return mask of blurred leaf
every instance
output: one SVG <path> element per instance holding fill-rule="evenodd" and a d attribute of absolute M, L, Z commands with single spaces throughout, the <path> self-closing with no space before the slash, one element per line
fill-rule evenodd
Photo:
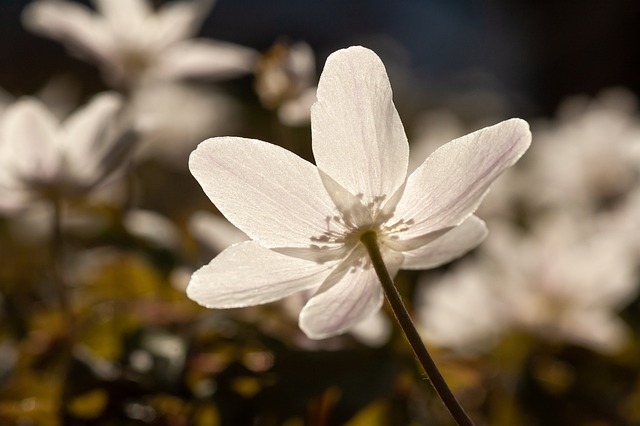
<path fill-rule="evenodd" d="M 105 359 L 114 361 L 122 355 L 123 340 L 125 334 L 133 329 L 134 325 L 123 316 L 118 316 L 114 315 L 105 316 L 96 319 L 83 327 L 78 334 L 78 341 L 91 350 L 95 355 Z"/>
<path fill-rule="evenodd" d="M 75 397 L 70 400 L 67 404 L 67 409 L 74 417 L 85 419 L 92 419 L 97 417 L 102 413 L 106 406 L 108 398 L 108 396 L 103 389 L 97 389 Z"/>
<path fill-rule="evenodd" d="M 382 401 L 378 401 L 371 404 L 362 410 L 349 421 L 344 426 L 383 426 L 387 424 L 385 420 L 388 418 L 387 412 L 387 405 Z"/>
<path fill-rule="evenodd" d="M 48 426 L 58 426 L 59 422 L 59 407 L 62 384 L 62 380 L 54 374 L 36 374 L 28 370 L 21 370 L 16 372 L 10 380 L 0 391 L 0 424 L 7 425 L 29 424 Z"/>
<path fill-rule="evenodd" d="M 114 254 L 111 258 L 107 259 L 95 269 L 86 285 L 87 292 L 86 297 L 89 301 L 97 302 L 107 300 L 122 300 L 127 301 L 155 297 L 163 292 L 166 287 L 161 276 L 146 262 L 141 257 L 131 254 Z"/>

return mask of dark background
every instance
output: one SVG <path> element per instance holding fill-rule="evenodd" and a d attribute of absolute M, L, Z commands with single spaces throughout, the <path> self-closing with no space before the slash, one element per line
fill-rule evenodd
<path fill-rule="evenodd" d="M 353 44 L 363 44 L 376 50 L 385 59 L 400 64 L 401 71 L 389 70 L 393 85 L 437 104 L 442 95 L 481 89 L 494 91 L 509 99 L 513 113 L 527 116 L 552 114 L 559 102 L 568 95 L 582 93 L 593 95 L 603 88 L 625 85 L 637 94 L 640 90 L 640 3 L 636 0 L 519 0 L 515 1 L 465 0 L 287 0 L 275 1 L 253 0 L 218 0 L 199 35 L 235 42 L 264 50 L 280 36 L 307 41 L 317 52 L 319 65 L 333 50 Z M 81 79 L 87 86 L 99 88 L 100 78 L 94 67 L 69 57 L 59 44 L 29 33 L 21 27 L 19 16 L 28 0 L 0 0 L 0 86 L 14 95 L 30 94 L 41 87 L 51 75 L 68 74 Z"/>

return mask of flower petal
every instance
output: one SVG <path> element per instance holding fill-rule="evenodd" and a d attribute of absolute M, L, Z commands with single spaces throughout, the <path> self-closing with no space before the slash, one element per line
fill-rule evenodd
<path fill-rule="evenodd" d="M 165 3 L 158 10 L 156 14 L 158 36 L 163 38 L 163 45 L 167 46 L 177 41 L 183 40 L 195 35 L 202 22 L 206 17 L 213 4 L 213 0 L 195 0 L 191 1 L 180 1 Z"/>
<path fill-rule="evenodd" d="M 112 29 L 116 34 L 127 34 L 138 31 L 153 15 L 153 11 L 148 0 L 121 0 L 117 1 L 109 0 L 92 0 L 98 10 L 104 17 Z"/>
<path fill-rule="evenodd" d="M 154 78 L 171 79 L 194 77 L 205 77 L 215 79 L 222 79 L 250 73 L 253 69 L 257 58 L 257 52 L 252 49 L 231 43 L 200 39 L 195 39 L 174 44 L 161 54 L 151 70 L 149 76 Z"/>
<path fill-rule="evenodd" d="M 112 36 L 103 20 L 85 6 L 79 3 L 67 1 L 55 1 L 44 0 L 30 3 L 23 12 L 22 17 L 25 27 L 35 32 L 59 41 L 74 52 L 101 62 L 109 62 L 115 53 Z"/>
<path fill-rule="evenodd" d="M 267 247 L 310 247 L 319 240 L 325 241 L 328 234 L 334 231 L 347 232 L 340 224 L 332 222 L 332 217 L 336 215 L 336 208 L 325 189 L 315 166 L 283 148 L 256 140 L 232 137 L 211 138 L 200 144 L 190 157 L 189 165 L 191 171 L 211 200 L 229 221 L 259 243 Z M 330 247 L 330 243 L 326 241 L 325 246 Z"/>
<path fill-rule="evenodd" d="M 472 215 L 460 225 L 452 229 L 433 241 L 417 249 L 403 252 L 404 260 L 401 269 L 427 269 L 434 268 L 449 262 L 463 255 L 478 245 L 486 236 L 488 232 L 485 223 L 476 216 Z"/>
<path fill-rule="evenodd" d="M 493 126 L 485 128 L 455 140 L 439 148 L 413 173 L 409 176 L 402 198 L 396 207 L 395 216 L 404 220 L 409 226 L 396 234 L 402 240 L 416 238 L 440 229 L 458 225 L 475 211 L 493 181 L 506 168 L 514 164 L 528 148 L 531 140 L 531 135 L 528 124 L 520 119 L 511 119 Z"/>
<path fill-rule="evenodd" d="M 114 120 L 122 105 L 122 98 L 118 94 L 106 92 L 95 96 L 89 104 L 72 115 L 63 123 L 61 144 L 68 162 L 67 166 L 73 170 L 67 170 L 78 178 L 86 178 L 88 183 L 98 173 L 102 171 L 100 165 L 101 161 L 109 152 L 112 143 L 116 142 L 115 137 L 108 141 L 105 137 L 110 126 L 114 124 Z"/>
<path fill-rule="evenodd" d="M 593 349 L 599 352 L 607 354 L 614 354 L 622 349 L 629 339 L 630 331 L 624 322 L 614 313 L 605 309 L 598 309 L 578 308 L 567 312 L 563 317 L 558 327 L 556 332 L 559 336 L 576 343 Z"/>
<path fill-rule="evenodd" d="M 340 334 L 345 332 L 379 310 L 383 302 L 383 291 L 375 271 L 368 260 L 365 248 L 360 244 L 354 249 L 350 255 L 335 268 L 315 294 L 307 303 L 300 313 L 299 326 L 308 337 L 314 339 L 321 339 Z M 402 256 L 393 252 L 384 252 L 385 263 L 391 275 L 395 276 L 399 266 L 402 262 Z"/>
<path fill-rule="evenodd" d="M 278 300 L 299 291 L 319 286 L 330 273 L 333 264 L 322 265 L 279 254 L 263 247 L 250 240 L 230 246 L 208 264 L 201 268 L 193 274 L 187 290 L 188 297 L 207 308 L 232 308 L 256 305 Z"/>
<path fill-rule="evenodd" d="M 329 175 L 354 195 L 363 194 L 365 204 L 373 201 L 374 197 L 390 197 L 403 183 L 406 177 L 409 151 L 404 129 L 392 100 L 392 93 L 384 65 L 375 53 L 362 47 L 352 47 L 335 52 L 329 56 L 319 82 L 317 93 L 318 100 L 311 109 L 312 118 L 313 152 L 318 168 Z"/>
<path fill-rule="evenodd" d="M 22 98 L 7 108 L 3 115 L 0 131 L 0 138 L 2 142 L 4 167 L 13 171 L 15 177 L 31 180 L 47 180 L 52 178 L 58 171 L 61 159 L 57 144 L 57 132 L 58 122 L 52 113 L 39 101 L 33 98 Z"/>
<path fill-rule="evenodd" d="M 248 236 L 219 215 L 203 211 L 196 211 L 190 219 L 188 225 L 190 233 L 197 239 L 217 252 L 221 252 L 228 247 L 234 244 L 248 240 Z"/>

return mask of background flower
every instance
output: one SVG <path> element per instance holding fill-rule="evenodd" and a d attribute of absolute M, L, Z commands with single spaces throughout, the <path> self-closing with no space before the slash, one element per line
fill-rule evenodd
<path fill-rule="evenodd" d="M 211 6 L 212 2 L 208 0 L 179 1 L 165 5 L 156 11 L 148 0 L 124 0 L 116 3 L 104 0 L 95 0 L 98 14 L 79 3 L 63 0 L 40 0 L 29 5 L 23 15 L 24 24 L 34 31 L 58 40 L 64 44 L 75 54 L 98 64 L 111 84 L 119 88 L 127 88 L 141 79 L 178 78 L 201 76 L 220 78 L 248 72 L 252 69 L 255 54 L 251 49 L 212 40 L 192 39 Z"/>
<path fill-rule="evenodd" d="M 26 98 L 18 100 L 7 108 L 0 121 L 0 160 L 3 164 L 0 179 L 2 190 L 9 199 L 22 199 L 26 201 L 32 195 L 54 197 L 66 193 L 72 194 L 88 190 L 97 184 L 116 168 L 122 152 L 128 151 L 126 144 L 132 145 L 133 141 L 124 135 L 125 130 L 119 130 L 118 115 L 123 102 L 117 94 L 105 93 L 94 98 L 88 105 L 74 113 L 62 123 L 49 111 L 47 107 L 35 98 Z"/>

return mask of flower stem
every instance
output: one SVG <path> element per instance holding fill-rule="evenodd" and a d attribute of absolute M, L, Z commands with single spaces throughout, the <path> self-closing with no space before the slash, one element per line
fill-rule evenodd
<path fill-rule="evenodd" d="M 65 319 L 67 327 L 70 327 L 72 323 L 72 317 L 71 310 L 67 288 L 62 275 L 62 235 L 62 208 L 60 199 L 56 197 L 52 200 L 53 215 L 52 220 L 51 255 L 53 277 L 57 295 L 61 311 Z"/>
<path fill-rule="evenodd" d="M 361 235 L 360 240 L 367 249 L 374 268 L 379 278 L 393 312 L 415 354 L 441 399 L 459 426 L 473 426 L 474 424 L 455 397 L 440 372 L 422 341 L 404 304 L 400 295 L 393 282 L 385 265 L 378 245 L 376 231 L 367 231 Z"/>

